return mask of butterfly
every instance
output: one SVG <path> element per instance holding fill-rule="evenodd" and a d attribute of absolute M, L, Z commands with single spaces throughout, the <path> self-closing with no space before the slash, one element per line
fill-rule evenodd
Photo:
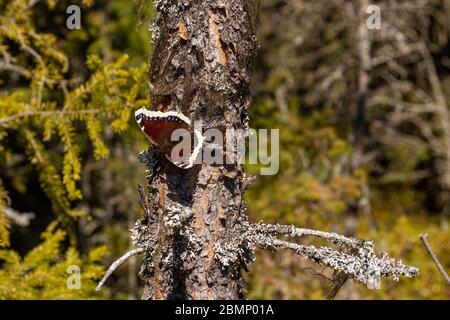
<path fill-rule="evenodd" d="M 153 145 L 160 149 L 165 155 L 167 159 L 177 166 L 184 169 L 188 169 L 193 167 L 195 163 L 203 144 L 203 137 L 201 132 L 192 128 L 190 119 L 181 113 L 173 111 L 168 112 L 152 111 L 148 110 L 144 107 L 135 111 L 135 118 L 141 129 Z M 175 141 L 172 140 L 181 138 L 182 145 L 177 147 L 181 140 Z M 187 142 L 182 140 L 188 138 Z M 183 133 L 182 137 L 179 133 Z M 183 129 L 183 131 L 177 129 Z"/>

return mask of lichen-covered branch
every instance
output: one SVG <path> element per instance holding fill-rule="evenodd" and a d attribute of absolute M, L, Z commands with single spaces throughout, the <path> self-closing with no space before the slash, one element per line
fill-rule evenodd
<path fill-rule="evenodd" d="M 299 238 L 303 236 L 311 236 L 321 238 L 333 243 L 337 245 L 345 245 L 352 248 L 359 248 L 363 245 L 365 241 L 343 236 L 336 233 L 332 233 L 320 231 L 309 229 L 298 228 L 293 225 L 283 225 L 277 224 L 273 225 L 269 224 L 259 223 L 252 226 L 256 233 L 257 232 L 269 235 L 279 234 L 280 235 L 287 235 Z"/>
<path fill-rule="evenodd" d="M 417 276 L 419 271 L 418 268 L 406 265 L 389 257 L 387 253 L 383 252 L 378 256 L 375 254 L 373 242 L 344 237 L 337 234 L 311 230 L 299 229 L 293 226 L 271 225 L 256 224 L 251 226 L 249 235 L 251 243 L 260 248 L 267 249 L 271 249 L 282 248 L 294 251 L 298 255 L 325 266 L 344 273 L 354 280 L 365 284 L 370 288 L 379 288 L 381 277 L 391 277 L 395 280 L 398 280 L 400 276 L 413 277 Z M 305 235 L 319 237 L 332 242 L 340 246 L 350 246 L 355 249 L 357 249 L 355 254 L 351 254 L 324 246 L 318 247 L 311 245 L 305 245 L 278 239 L 271 234 L 275 233 L 282 234 L 289 234 L 294 236 Z"/>

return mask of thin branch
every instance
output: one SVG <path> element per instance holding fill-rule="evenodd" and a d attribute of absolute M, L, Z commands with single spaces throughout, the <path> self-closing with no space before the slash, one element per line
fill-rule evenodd
<path fill-rule="evenodd" d="M 27 6 L 27 9 L 32 7 L 36 4 L 42 0 L 30 0 Z"/>
<path fill-rule="evenodd" d="M 28 70 L 18 65 L 13 64 L 11 63 L 5 62 L 2 60 L 0 60 L 0 70 L 12 71 L 17 73 L 25 77 L 30 78 L 31 76 L 31 72 Z"/>
<path fill-rule="evenodd" d="M 356 239 L 343 236 L 336 233 L 325 232 L 316 230 L 308 229 L 298 228 L 293 225 L 283 225 L 277 224 L 273 225 L 269 224 L 259 223 L 252 226 L 256 229 L 254 230 L 262 231 L 267 234 L 279 234 L 288 235 L 293 237 L 310 236 L 318 237 L 324 239 L 337 245 L 346 245 L 352 248 L 360 248 L 364 241 Z"/>
<path fill-rule="evenodd" d="M 321 272 L 317 272 L 314 268 L 308 267 L 304 268 L 300 268 L 300 270 L 305 272 L 306 273 L 312 274 L 312 275 L 321 277 L 322 278 L 329 282 L 331 282 L 334 280 L 329 278 L 325 275 L 322 273 L 324 272 L 326 268 L 325 266 Z"/>
<path fill-rule="evenodd" d="M 136 255 L 143 253 L 146 250 L 143 248 L 138 248 L 128 252 L 121 257 L 115 261 L 114 261 L 105 274 L 99 283 L 96 289 L 97 292 L 99 292 L 106 281 L 119 266 L 120 266 L 126 261 L 130 258 Z"/>
<path fill-rule="evenodd" d="M 340 272 L 336 272 L 337 274 L 332 281 L 334 282 L 334 284 L 330 292 L 327 296 L 327 300 L 334 300 L 337 295 L 341 289 L 349 279 L 349 276 Z"/>
<path fill-rule="evenodd" d="M 430 177 L 431 174 L 429 170 L 415 170 L 417 171 L 403 172 L 394 172 L 388 173 L 382 176 L 377 183 L 378 184 L 388 184 L 394 182 L 412 182 L 424 179 Z"/>
<path fill-rule="evenodd" d="M 35 218 L 35 214 L 33 213 L 21 213 L 13 209 L 8 207 L 4 207 L 3 210 L 7 218 L 17 225 L 22 226 L 20 227 L 25 227 L 30 225 L 30 221 Z"/>
<path fill-rule="evenodd" d="M 102 110 L 93 109 L 91 110 L 79 110 L 69 111 L 65 110 L 59 111 L 38 111 L 26 112 L 7 117 L 3 118 L 0 118 L 0 125 L 5 126 L 10 122 L 18 120 L 22 118 L 30 117 L 35 116 L 57 116 L 70 115 L 89 114 L 93 114 L 102 112 Z"/>
<path fill-rule="evenodd" d="M 427 238 L 428 234 L 420 234 L 420 238 L 427 252 L 430 256 L 440 272 L 443 276 L 447 283 L 450 285 L 450 277 L 433 251 L 430 244 L 429 243 Z"/>

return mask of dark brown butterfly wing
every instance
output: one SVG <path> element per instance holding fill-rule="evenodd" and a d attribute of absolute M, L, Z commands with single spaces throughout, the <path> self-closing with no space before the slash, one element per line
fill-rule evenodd
<path fill-rule="evenodd" d="M 171 138 L 173 131 L 181 127 L 178 123 L 165 120 L 155 120 L 152 119 L 148 120 L 143 120 L 143 131 L 155 145 L 160 146 L 165 146 L 171 144 Z"/>
<path fill-rule="evenodd" d="M 189 130 L 189 126 L 185 123 L 171 117 L 172 118 L 144 118 L 141 124 L 143 130 L 152 143 L 164 150 L 175 144 L 177 142 L 172 142 L 172 135 L 174 131 L 178 129 L 182 129 Z"/>
<path fill-rule="evenodd" d="M 156 116 L 147 115 L 143 113 L 137 113 L 136 120 L 150 141 L 162 151 L 171 162 L 182 168 L 190 167 L 193 165 L 191 157 L 195 149 L 194 142 L 195 144 L 194 134 L 189 125 L 179 117 L 175 115 L 165 116 L 158 115 Z M 188 131 L 191 137 L 190 151 L 183 152 L 187 150 L 180 149 L 178 155 L 172 154 L 173 148 L 181 141 L 172 141 L 172 135 L 176 129 L 184 129 Z"/>

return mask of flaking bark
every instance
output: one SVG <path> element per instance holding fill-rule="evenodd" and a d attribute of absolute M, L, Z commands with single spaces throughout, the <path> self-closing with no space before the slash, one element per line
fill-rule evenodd
<path fill-rule="evenodd" d="M 239 223 L 246 220 L 243 208 L 242 192 L 246 184 L 246 178 L 241 164 L 218 166 L 200 164 L 189 170 L 179 169 L 170 163 L 155 149 L 141 154 L 141 160 L 149 166 L 148 185 L 148 196 L 144 196 L 145 217 L 136 224 L 134 235 L 136 245 L 147 248 L 140 274 L 145 284 L 143 299 L 239 299 L 243 297 L 242 269 L 252 256 L 244 249 L 238 258 L 225 261 L 217 258 L 215 251 L 220 251 L 221 243 L 232 243 L 232 239 L 240 232 Z M 152 100 L 151 110 L 180 111 L 194 121 L 202 120 L 204 130 L 214 128 L 224 131 L 228 128 L 246 129 L 248 125 L 249 83 L 256 50 L 255 24 L 257 13 L 256 0 L 154 0 L 157 14 L 152 27 L 154 50 L 150 65 L 149 78 Z"/>

